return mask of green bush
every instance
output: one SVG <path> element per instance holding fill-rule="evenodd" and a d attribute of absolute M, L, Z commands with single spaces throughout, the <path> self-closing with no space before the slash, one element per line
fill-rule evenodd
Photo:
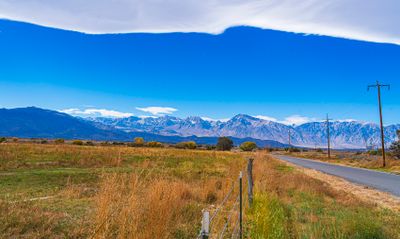
<path fill-rule="evenodd" d="M 6 142 L 8 140 L 4 137 L 1 137 L 0 139 L 0 143 Z"/>
<path fill-rule="evenodd" d="M 150 141 L 152 142 L 148 142 L 147 145 L 148 147 L 152 147 L 157 148 L 165 146 L 161 143 L 156 141 Z"/>
<path fill-rule="evenodd" d="M 227 151 L 231 150 L 232 149 L 234 145 L 232 140 L 230 138 L 226 137 L 222 137 L 218 138 L 218 141 L 216 147 L 218 150 Z"/>
<path fill-rule="evenodd" d="M 240 145 L 240 149 L 243 151 L 252 151 L 257 148 L 257 147 L 256 143 L 248 141 L 249 142 L 245 142 Z"/>
<path fill-rule="evenodd" d="M 83 141 L 79 140 L 75 140 L 71 143 L 74 145 L 83 145 L 84 144 Z"/>
<path fill-rule="evenodd" d="M 320 148 L 318 148 L 317 147 L 316 152 L 321 153 L 324 151 Z"/>
<path fill-rule="evenodd" d="M 56 144 L 64 144 L 65 140 L 61 138 L 57 139 L 54 141 Z"/>
<path fill-rule="evenodd" d="M 39 143 L 43 144 L 47 144 L 49 142 L 46 140 L 41 140 L 41 142 Z"/>
<path fill-rule="evenodd" d="M 176 148 L 185 149 L 195 149 L 197 148 L 197 144 L 193 141 L 190 141 L 186 142 L 181 142 L 176 144 L 175 146 Z"/>

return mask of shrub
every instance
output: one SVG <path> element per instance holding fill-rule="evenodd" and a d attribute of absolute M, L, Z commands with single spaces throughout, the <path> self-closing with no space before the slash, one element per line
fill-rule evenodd
<path fill-rule="evenodd" d="M 13 137 L 15 138 L 12 138 L 13 143 L 14 142 L 18 142 L 19 139 L 17 137 Z"/>
<path fill-rule="evenodd" d="M 111 144 L 114 145 L 124 145 L 124 143 L 123 142 L 119 142 L 115 141 Z"/>
<path fill-rule="evenodd" d="M 288 151 L 291 152 L 301 152 L 301 150 L 297 148 L 289 148 Z"/>
<path fill-rule="evenodd" d="M 83 145 L 83 141 L 79 140 L 75 140 L 71 143 L 74 145 Z"/>
<path fill-rule="evenodd" d="M 244 151 L 252 151 L 257 148 L 257 147 L 256 143 L 248 141 L 249 142 L 245 142 L 240 145 L 240 149 Z"/>
<path fill-rule="evenodd" d="M 176 144 L 175 146 L 176 148 L 185 149 L 195 149 L 197 148 L 197 144 L 193 141 L 190 141 L 186 142 L 181 142 Z"/>
<path fill-rule="evenodd" d="M 47 144 L 49 142 L 46 140 L 41 140 L 41 142 L 39 143 L 43 144 Z"/>
<path fill-rule="evenodd" d="M 152 142 L 148 142 L 147 145 L 149 147 L 155 147 L 153 148 L 163 147 L 163 144 L 159 142 L 155 141 L 150 141 Z"/>
<path fill-rule="evenodd" d="M 324 151 L 320 148 L 318 148 L 317 147 L 316 152 L 321 153 Z"/>
<path fill-rule="evenodd" d="M 91 141 L 86 141 L 85 145 L 90 146 L 94 146 L 94 143 Z"/>
<path fill-rule="evenodd" d="M 206 150 L 212 150 L 216 149 L 216 146 L 214 145 L 207 145 L 205 146 Z"/>
<path fill-rule="evenodd" d="M 221 137 L 217 139 L 219 140 L 218 141 L 216 147 L 218 150 L 227 151 L 231 150 L 232 149 L 234 145 L 233 146 L 233 142 L 230 138 L 226 137 Z"/>
<path fill-rule="evenodd" d="M 141 147 L 145 145 L 145 140 L 141 137 L 135 137 L 134 140 L 134 144 L 131 146 Z"/>
<path fill-rule="evenodd" d="M 396 159 L 400 159 L 400 140 L 396 142 L 395 142 L 391 145 L 390 150 L 394 158 L 395 157 Z"/>
<path fill-rule="evenodd" d="M 103 146 L 108 146 L 111 144 L 107 141 L 103 142 L 101 142 L 100 145 Z"/>
<path fill-rule="evenodd" d="M 369 156 L 370 155 L 377 156 L 377 155 L 382 156 L 382 149 L 378 149 L 376 150 L 372 150 L 368 151 Z"/>
<path fill-rule="evenodd" d="M 6 142 L 8 140 L 4 137 L 1 137 L 0 139 L 0 143 Z"/>
<path fill-rule="evenodd" d="M 65 140 L 61 138 L 60 139 L 56 139 L 54 142 L 57 144 L 64 144 Z"/>

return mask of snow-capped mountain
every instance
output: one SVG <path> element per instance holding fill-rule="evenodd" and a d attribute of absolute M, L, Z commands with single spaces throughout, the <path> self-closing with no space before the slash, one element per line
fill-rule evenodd
<path fill-rule="evenodd" d="M 327 141 L 326 122 L 312 122 L 293 127 L 273 121 L 266 120 L 243 114 L 238 114 L 226 122 L 206 120 L 196 116 L 188 117 L 184 119 L 170 116 L 164 116 L 156 118 L 149 117 L 147 118 L 134 117 L 110 119 L 111 118 L 94 118 L 90 119 L 99 127 L 112 127 L 129 132 L 143 132 L 171 136 L 209 136 L 213 137 L 224 136 L 230 136 L 240 138 L 251 138 L 265 140 L 272 140 L 284 143 L 288 143 L 289 139 L 289 131 L 291 136 L 291 143 L 298 146 L 317 147 L 326 147 Z M 355 148 L 378 147 L 380 140 L 380 131 L 378 125 L 371 123 L 366 123 L 354 121 L 336 121 L 330 123 L 331 143 L 334 148 Z M 385 127 L 386 141 L 388 145 L 396 140 L 396 131 L 400 129 L 400 124 Z"/>

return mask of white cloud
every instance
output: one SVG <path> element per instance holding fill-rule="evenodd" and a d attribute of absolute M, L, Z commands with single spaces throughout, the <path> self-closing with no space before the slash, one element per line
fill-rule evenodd
<path fill-rule="evenodd" d="M 100 116 L 103 117 L 120 118 L 133 116 L 133 114 L 131 113 L 126 113 L 113 110 L 101 109 L 91 108 L 82 110 L 75 108 L 72 108 L 68 109 L 60 110 L 60 112 L 61 112 L 76 116 L 92 116 L 96 117 Z"/>
<path fill-rule="evenodd" d="M 135 109 L 145 112 L 150 113 L 157 116 L 173 114 L 174 112 L 178 111 L 177 109 L 170 107 L 148 107 L 142 108 L 138 107 Z"/>
<path fill-rule="evenodd" d="M 338 119 L 340 120 L 335 120 L 338 122 L 359 122 L 355 119 Z"/>
<path fill-rule="evenodd" d="M 258 116 L 253 116 L 256 118 L 269 121 L 277 122 L 278 120 L 276 118 L 268 116 L 260 115 L 256 115 Z"/>
<path fill-rule="evenodd" d="M 400 21 L 400 0 L 270 0 L 150 0 L 120 0 L 116 1 L 104 0 L 87 0 L 83 1 L 75 0 L 29 0 L 25 1 L 5 0 L 0 0 L 0 18 L 22 21 L 58 28 L 90 33 L 112 33 L 145 32 L 155 33 L 168 32 L 196 32 L 219 33 L 232 26 L 244 25 L 276 30 L 300 33 L 325 35 L 378 42 L 386 42 L 400 44 L 400 29 L 398 25 Z"/>
<path fill-rule="evenodd" d="M 280 123 L 288 125 L 299 125 L 311 122 L 313 122 L 318 121 L 314 118 L 311 118 L 303 116 L 297 115 L 291 115 L 293 116 L 286 117 L 283 121 L 279 121 Z"/>
<path fill-rule="evenodd" d="M 200 117 L 204 120 L 207 121 L 211 121 L 215 122 L 219 121 L 222 122 L 226 122 L 230 120 L 229 118 L 217 119 L 212 118 L 208 117 Z"/>

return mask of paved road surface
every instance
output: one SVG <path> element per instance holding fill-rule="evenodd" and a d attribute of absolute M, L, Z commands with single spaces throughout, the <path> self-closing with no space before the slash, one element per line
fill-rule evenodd
<path fill-rule="evenodd" d="M 287 156 L 279 155 L 274 155 L 275 157 L 280 159 L 303 167 L 308 168 L 314 169 L 322 172 L 340 177 L 355 183 L 372 187 L 381 191 L 392 193 L 393 195 L 400 196 L 400 175 L 396 175 L 382 172 L 364 169 L 343 166 L 316 161 L 307 159 L 291 157 Z"/>

